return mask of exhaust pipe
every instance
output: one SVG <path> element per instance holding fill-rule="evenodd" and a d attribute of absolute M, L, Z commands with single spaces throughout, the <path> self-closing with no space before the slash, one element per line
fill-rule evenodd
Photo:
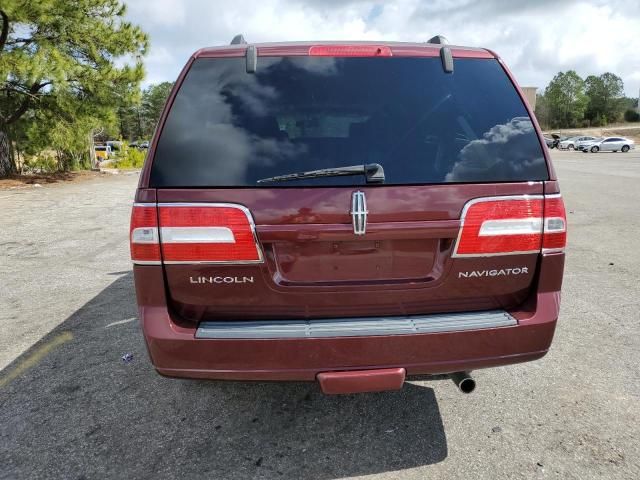
<path fill-rule="evenodd" d="M 476 382 L 471 376 L 469 372 L 455 372 L 450 375 L 451 380 L 453 381 L 461 392 L 465 394 L 470 394 L 475 390 L 476 386 Z"/>

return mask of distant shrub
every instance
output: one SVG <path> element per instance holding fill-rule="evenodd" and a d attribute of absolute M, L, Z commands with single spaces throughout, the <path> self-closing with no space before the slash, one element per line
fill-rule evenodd
<path fill-rule="evenodd" d="M 628 122 L 636 122 L 640 121 L 640 113 L 632 109 L 627 109 L 624 113 L 624 120 Z"/>
<path fill-rule="evenodd" d="M 591 126 L 595 127 L 599 127 L 606 126 L 608 122 L 606 116 L 598 114 L 594 118 L 591 123 Z"/>
<path fill-rule="evenodd" d="M 115 167 L 124 169 L 129 168 L 142 168 L 146 155 L 146 151 L 139 150 L 136 148 L 132 148 L 130 147 L 125 149 L 121 157 L 118 158 L 115 162 Z"/>
<path fill-rule="evenodd" d="M 55 172 L 59 170 L 59 166 L 58 162 L 55 157 L 48 155 L 42 154 L 25 158 L 23 165 L 23 171 L 29 173 L 50 173 Z"/>

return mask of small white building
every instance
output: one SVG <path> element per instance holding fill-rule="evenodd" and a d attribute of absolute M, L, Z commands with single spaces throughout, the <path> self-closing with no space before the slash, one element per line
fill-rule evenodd
<path fill-rule="evenodd" d="M 521 87 L 527 101 L 533 110 L 535 111 L 536 103 L 536 101 L 537 87 Z"/>

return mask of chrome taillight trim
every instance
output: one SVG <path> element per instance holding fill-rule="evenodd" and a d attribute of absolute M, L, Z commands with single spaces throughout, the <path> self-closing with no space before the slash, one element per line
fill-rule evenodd
<path fill-rule="evenodd" d="M 150 261 L 136 260 L 132 260 L 132 263 L 135 265 L 150 266 L 150 265 L 161 266 L 163 262 L 159 261 L 154 261 L 156 260 Z"/>
<path fill-rule="evenodd" d="M 543 255 L 550 254 L 564 253 L 565 252 L 565 248 L 542 248 L 542 253 Z"/>

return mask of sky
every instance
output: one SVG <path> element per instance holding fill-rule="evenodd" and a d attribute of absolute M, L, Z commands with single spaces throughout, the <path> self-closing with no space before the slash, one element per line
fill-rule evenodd
<path fill-rule="evenodd" d="M 521 86 L 533 86 L 543 89 L 557 72 L 574 69 L 583 77 L 608 71 L 615 73 L 623 79 L 627 96 L 638 97 L 640 85 L 640 0 L 394 0 L 390 1 L 336 0 L 125 0 L 128 7 L 127 18 L 140 26 L 150 35 L 151 47 L 145 62 L 147 73 L 145 84 L 174 80 L 191 54 L 201 47 L 228 44 L 236 33 L 242 33 L 248 42 L 315 40 L 374 40 L 425 41 L 438 33 L 446 36 L 451 44 L 489 48 L 497 52 L 512 70 Z"/>

